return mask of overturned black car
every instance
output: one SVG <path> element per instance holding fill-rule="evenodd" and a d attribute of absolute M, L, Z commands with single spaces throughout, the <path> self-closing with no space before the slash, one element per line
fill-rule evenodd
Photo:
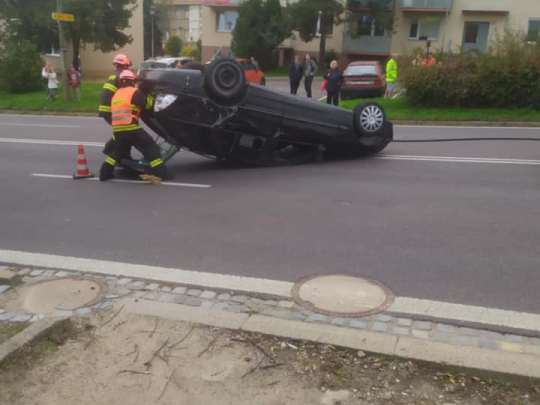
<path fill-rule="evenodd" d="M 263 166 L 294 164 L 321 159 L 325 152 L 372 154 L 382 151 L 393 138 L 393 126 L 386 118 L 383 108 L 375 102 L 363 102 L 351 111 L 247 83 L 242 68 L 234 59 L 221 58 L 205 66 L 194 63 L 188 64 L 185 68 L 172 70 L 162 69 L 144 71 L 139 79 L 139 87 L 143 90 L 156 93 L 154 111 L 142 120 L 166 141 L 160 144 L 164 160 L 168 160 L 182 148 L 205 156 Z"/>

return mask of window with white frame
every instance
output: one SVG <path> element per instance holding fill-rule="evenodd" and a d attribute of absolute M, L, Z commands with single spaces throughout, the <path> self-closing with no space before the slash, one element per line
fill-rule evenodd
<path fill-rule="evenodd" d="M 217 31 L 222 32 L 231 32 L 234 28 L 236 24 L 238 17 L 238 11 L 219 11 L 217 14 Z"/>
<path fill-rule="evenodd" d="M 327 20 L 329 21 L 325 21 L 326 35 L 332 35 L 333 33 L 333 20 L 331 19 Z M 320 14 L 317 21 L 317 25 L 316 36 L 319 37 L 320 35 L 321 22 L 321 18 Z"/>
<path fill-rule="evenodd" d="M 439 35 L 440 27 L 442 20 L 440 19 L 427 19 L 411 18 L 411 23 L 409 35 L 409 39 L 422 40 L 437 40 Z"/>
<path fill-rule="evenodd" d="M 358 35 L 363 36 L 369 36 L 380 37 L 385 35 L 385 30 L 384 26 L 376 21 L 373 17 L 368 15 L 358 17 L 357 27 L 357 31 Z"/>

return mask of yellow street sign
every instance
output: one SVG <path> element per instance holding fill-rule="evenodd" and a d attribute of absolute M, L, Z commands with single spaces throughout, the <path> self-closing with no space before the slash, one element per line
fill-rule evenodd
<path fill-rule="evenodd" d="M 70 22 L 74 22 L 74 16 L 73 14 L 59 13 L 53 12 L 52 15 L 52 19 L 54 20 Z"/>

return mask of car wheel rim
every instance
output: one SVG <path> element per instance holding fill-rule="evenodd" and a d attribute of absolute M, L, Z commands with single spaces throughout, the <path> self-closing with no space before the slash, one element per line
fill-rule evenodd
<path fill-rule="evenodd" d="M 219 67 L 216 73 L 217 83 L 218 81 L 219 86 L 225 89 L 229 89 L 233 88 L 236 82 L 237 75 L 235 70 L 229 66 L 223 66 Z"/>
<path fill-rule="evenodd" d="M 367 132 L 375 132 L 382 128 L 384 122 L 384 118 L 382 110 L 378 107 L 374 105 L 370 105 L 363 109 L 360 115 L 360 124 L 363 130 Z"/>

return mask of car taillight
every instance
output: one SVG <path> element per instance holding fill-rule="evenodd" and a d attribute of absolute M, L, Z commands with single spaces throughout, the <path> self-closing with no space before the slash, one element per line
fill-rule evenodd
<path fill-rule="evenodd" d="M 177 95 L 171 94 L 159 93 L 156 97 L 156 99 L 154 105 L 154 111 L 157 112 L 161 111 L 165 109 L 171 105 L 178 97 Z"/>

